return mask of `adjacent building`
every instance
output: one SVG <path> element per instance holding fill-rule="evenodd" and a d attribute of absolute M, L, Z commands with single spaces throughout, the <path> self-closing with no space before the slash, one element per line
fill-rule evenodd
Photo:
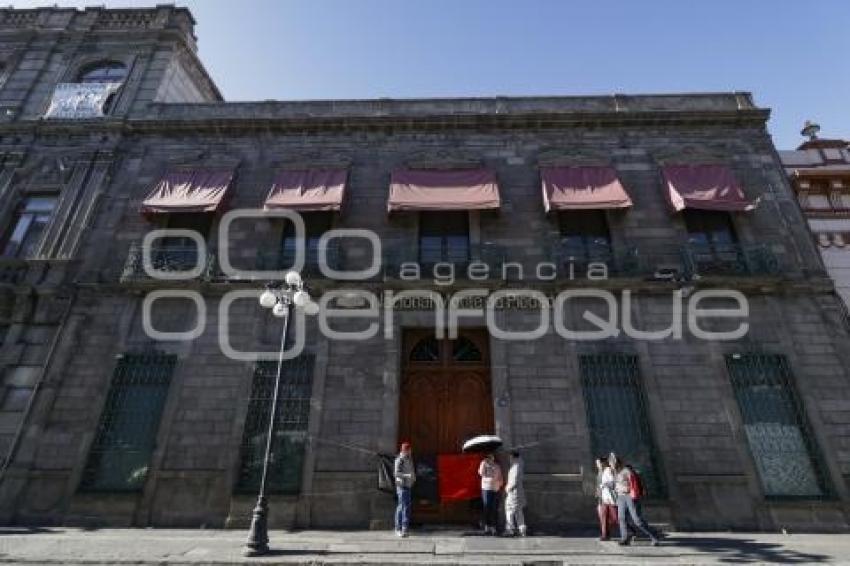
<path fill-rule="evenodd" d="M 0 482 L 0 521 L 11 524 L 246 527 L 259 480 L 282 324 L 255 300 L 274 271 L 286 270 L 304 247 L 303 275 L 316 299 L 343 291 L 329 306 L 366 316 L 328 322 L 336 332 L 368 331 L 363 341 L 334 337 L 316 316 L 297 317 L 305 352 L 285 363 L 271 477 L 273 527 L 388 527 L 393 498 L 377 490 L 376 457 L 411 439 L 419 470 L 415 517 L 425 523 L 474 521 L 475 501 L 450 501 L 440 495 L 440 458 L 455 456 L 467 436 L 490 431 L 525 453 L 530 524 L 549 528 L 594 523 L 594 456 L 617 450 L 642 471 L 652 495 L 644 505 L 651 520 L 692 529 L 740 528 L 845 530 L 850 509 L 850 343 L 843 311 L 765 125 L 770 113 L 745 93 L 225 103 L 196 56 L 192 17 L 186 9 L 164 6 L 148 9 L 0 9 L 0 329 L 0 438 L 5 459 Z M 436 306 L 459 293 L 470 311 L 492 299 L 493 315 L 465 313 L 456 335 L 437 337 Z M 697 306 L 731 309 L 731 318 L 702 318 L 696 326 L 714 332 L 746 331 L 731 339 L 701 339 L 686 322 L 695 297 L 725 289 Z M 599 319 L 611 319 L 616 331 L 583 340 L 574 333 L 600 331 Z M 301 214 L 304 238 L 288 218 L 268 216 L 264 211 Z M 376 234 L 381 253 L 367 236 L 328 231 L 356 229 Z M 234 209 L 257 213 L 225 225 Z M 146 242 L 153 230 L 179 230 Z M 367 270 L 360 281 L 345 278 L 354 269 Z M 522 329 L 535 336 L 509 340 Z"/>
<path fill-rule="evenodd" d="M 780 151 L 781 160 L 785 167 L 804 213 L 828 272 L 835 282 L 836 290 L 847 305 L 850 298 L 850 246 L 850 170 L 850 142 L 840 139 L 828 139 L 816 137 L 820 127 L 808 121 L 802 133 L 810 138 L 794 150 Z"/>

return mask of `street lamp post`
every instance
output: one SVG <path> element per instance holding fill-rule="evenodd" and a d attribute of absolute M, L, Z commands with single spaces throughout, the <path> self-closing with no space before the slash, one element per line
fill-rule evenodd
<path fill-rule="evenodd" d="M 290 271 L 286 275 L 283 283 L 270 283 L 260 297 L 259 302 L 262 307 L 271 309 L 274 316 L 284 318 L 276 377 L 268 427 L 262 472 L 257 501 L 253 512 L 251 525 L 244 551 L 244 556 L 260 556 L 268 553 L 268 504 L 266 496 L 266 486 L 279 400 L 282 369 L 290 321 L 295 308 L 302 308 L 309 314 L 314 314 L 317 307 L 304 287 L 304 282 L 296 271 Z"/>

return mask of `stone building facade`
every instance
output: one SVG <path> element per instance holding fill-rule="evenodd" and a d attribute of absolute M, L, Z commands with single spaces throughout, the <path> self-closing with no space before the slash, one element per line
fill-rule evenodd
<path fill-rule="evenodd" d="M 345 171 L 340 210 L 305 211 L 308 254 L 303 274 L 314 297 L 349 290 L 333 306 L 363 311 L 363 290 L 388 301 L 388 293 L 422 290 L 444 297 L 466 290 L 472 298 L 504 294 L 489 322 L 480 313 L 462 316 L 457 338 L 436 340 L 433 301 L 406 300 L 370 319 L 335 319 L 331 325 L 339 332 L 378 326 L 378 331 L 361 342 L 329 337 L 317 317 L 302 316 L 305 351 L 283 365 L 283 395 L 272 469 L 272 524 L 281 527 L 387 527 L 393 498 L 376 489 L 376 453 L 392 453 L 400 439 L 412 439 L 421 465 L 418 517 L 431 522 L 471 521 L 475 503 L 447 504 L 432 492 L 438 454 L 459 452 L 458 440 L 473 432 L 494 432 L 525 454 L 529 523 L 542 528 L 594 522 L 594 455 L 616 449 L 637 465 L 650 485 L 649 519 L 683 528 L 846 529 L 850 498 L 850 399 L 847 328 L 841 306 L 765 127 L 768 114 L 746 93 L 562 97 L 225 103 L 196 58 L 191 15 L 183 8 L 0 10 L 0 106 L 0 210 L 5 235 L 0 266 L 2 396 L 0 432 L 5 459 L 0 486 L 0 518 L 4 523 L 239 527 L 247 525 L 255 493 L 275 363 L 224 355 L 221 333 L 234 350 L 277 353 L 282 325 L 255 301 L 268 277 L 236 274 L 224 264 L 222 251 L 241 270 L 285 268 L 294 240 L 281 218 L 245 218 L 233 222 L 226 243 L 220 237 L 224 210 L 262 210 L 283 172 Z M 534 339 L 508 340 L 492 330 L 515 331 L 539 327 L 541 303 L 525 299 L 593 289 L 609 292 L 619 328 L 664 329 L 704 290 L 739 291 L 749 306 L 747 333 L 732 340 L 699 339 L 686 324 L 681 336 L 619 334 L 596 340 L 564 339 L 565 330 L 599 330 L 585 311 L 610 319 L 610 303 L 578 293 L 555 305 L 563 326 L 550 321 Z M 458 182 L 457 189 L 492 200 L 387 212 L 391 181 L 398 170 L 465 180 L 486 171 L 480 184 Z M 605 185 L 626 192 L 629 201 L 568 208 L 578 190 L 546 189 L 545 175 L 587 169 L 616 177 Z M 381 241 L 379 269 L 362 282 L 326 275 L 316 268 L 313 253 L 324 245 L 335 266 L 347 271 L 373 263 L 368 240 L 349 236 L 319 244 L 318 236 L 329 229 L 370 229 Z M 174 281 L 150 276 L 144 267 L 144 235 L 161 228 L 194 230 L 205 242 L 206 254 L 183 236 L 170 235 L 148 248 L 151 267 L 179 276 L 197 265 L 198 272 Z M 160 198 L 177 185 L 216 202 L 170 211 Z M 741 327 L 739 317 L 699 322 L 716 333 Z M 423 266 L 426 275 L 416 282 L 398 271 L 405 263 Z M 702 303 L 731 309 L 741 305 L 727 295 Z M 144 329 L 145 309 L 155 330 L 185 335 L 157 337 Z M 589 278 L 590 264 L 603 264 L 606 278 Z M 704 190 L 707 174 L 721 190 Z"/>

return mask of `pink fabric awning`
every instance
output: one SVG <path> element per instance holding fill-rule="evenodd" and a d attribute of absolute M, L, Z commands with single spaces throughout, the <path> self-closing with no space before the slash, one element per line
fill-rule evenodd
<path fill-rule="evenodd" d="M 300 211 L 338 211 L 341 207 L 347 183 L 348 169 L 306 169 L 304 170 L 286 170 L 279 172 L 274 181 L 264 204 L 264 209 L 288 209 Z"/>
<path fill-rule="evenodd" d="M 541 178 L 545 212 L 552 210 L 569 210 L 626 208 L 632 206 L 632 202 L 618 178 L 616 171 L 612 166 L 567 166 L 563 167 L 541 167 Z"/>
<path fill-rule="evenodd" d="M 747 199 L 741 186 L 731 170 L 724 165 L 709 164 L 675 165 L 663 167 L 663 174 L 666 185 L 666 194 L 669 202 L 677 212 L 686 208 L 706 210 L 731 211 L 748 211 L 754 209 L 754 204 Z"/>
<path fill-rule="evenodd" d="M 231 184 L 234 173 L 233 169 L 182 169 L 168 171 L 157 183 L 142 203 L 141 212 L 146 213 L 215 212 L 223 202 Z"/>
<path fill-rule="evenodd" d="M 392 172 L 388 204 L 389 211 L 418 210 L 423 211 L 496 209 L 500 207 L 499 189 L 495 174 L 491 170 L 481 169 L 434 170 L 400 169 Z"/>

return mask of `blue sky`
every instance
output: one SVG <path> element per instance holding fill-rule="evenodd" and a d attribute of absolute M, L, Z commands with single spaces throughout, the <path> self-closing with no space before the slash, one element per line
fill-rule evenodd
<path fill-rule="evenodd" d="M 822 136 L 850 138 L 850 0 L 791 1 L 777 0 L 588 0 L 582 1 L 428 0 L 189 0 L 175 3 L 190 7 L 196 18 L 200 56 L 227 100 L 518 95 L 556 95 L 744 90 L 753 92 L 758 104 L 774 109 L 769 128 L 779 148 L 794 148 L 800 141 L 799 131 L 805 118 L 822 124 Z M 95 0 L 91 1 L 13 1 L 15 7 L 31 7 L 45 4 L 137 6 L 156 2 Z"/>

